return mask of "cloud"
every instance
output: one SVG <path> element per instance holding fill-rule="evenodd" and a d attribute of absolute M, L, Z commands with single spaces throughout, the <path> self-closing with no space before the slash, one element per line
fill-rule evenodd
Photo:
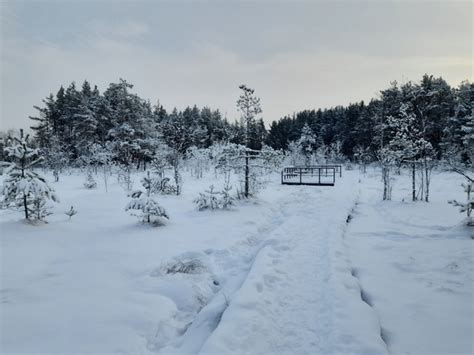
<path fill-rule="evenodd" d="M 93 17 L 83 13 L 82 20 L 68 28 L 68 36 L 63 37 L 57 23 L 50 28 L 45 28 L 45 21 L 52 16 L 43 8 L 44 13 L 39 25 L 27 27 L 28 22 L 19 15 L 2 37 L 1 71 L 2 75 L 0 113 L 2 128 L 27 126 L 31 123 L 27 117 L 36 113 L 32 108 L 51 92 L 55 93 L 61 85 L 67 86 L 73 80 L 79 85 L 85 79 L 105 90 L 108 84 L 123 78 L 135 84 L 134 91 L 153 103 L 159 100 L 169 111 L 175 106 L 181 109 L 188 105 L 209 106 L 220 109 L 231 120 L 238 117 L 235 102 L 239 94 L 238 85 L 244 83 L 254 88 L 262 100 L 264 118 L 268 122 L 300 110 L 338 105 L 372 98 L 391 81 L 419 80 L 425 72 L 442 76 L 454 85 L 465 79 L 472 79 L 472 44 L 461 35 L 436 41 L 440 29 L 417 31 L 414 23 L 408 28 L 373 28 L 371 23 L 363 22 L 374 12 L 356 13 L 362 17 L 353 31 L 339 31 L 352 13 L 341 12 L 341 17 L 324 19 L 320 13 L 315 18 L 309 10 L 306 17 L 301 17 L 301 11 L 279 5 L 284 13 L 278 14 L 271 9 L 261 23 L 250 22 L 249 27 L 241 28 L 234 13 L 223 12 L 222 8 L 201 8 L 201 3 L 194 12 L 182 6 L 171 15 L 163 10 L 156 18 L 156 22 L 139 20 L 140 16 L 113 15 L 106 16 L 98 10 Z M 288 12 L 289 26 L 279 20 Z M 388 27 L 396 24 L 396 18 L 386 22 Z M 244 11 L 239 6 L 235 6 L 235 12 Z M 383 15 L 376 20 L 381 24 Z M 36 27 L 39 32 L 31 35 Z M 280 27 L 271 27 L 280 22 Z M 254 18 L 256 13 L 248 12 Z"/>
<path fill-rule="evenodd" d="M 129 20 L 117 23 L 106 22 L 95 20 L 90 22 L 90 23 L 87 27 L 91 33 L 97 37 L 131 39 L 135 37 L 140 37 L 146 35 L 150 33 L 150 28 L 147 24 L 140 22 Z"/>

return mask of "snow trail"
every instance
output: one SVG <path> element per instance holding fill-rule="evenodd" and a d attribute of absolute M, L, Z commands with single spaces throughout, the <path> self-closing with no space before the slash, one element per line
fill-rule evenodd
<path fill-rule="evenodd" d="M 254 354 L 273 353 L 324 354 L 342 352 L 349 353 L 382 354 L 386 352 L 385 345 L 380 337 L 380 327 L 373 310 L 360 299 L 357 282 L 351 275 L 349 262 L 346 258 L 342 237 L 348 213 L 352 207 L 357 191 L 346 181 L 335 188 L 289 187 L 295 191 L 282 207 L 286 216 L 284 222 L 266 234 L 266 242 L 259 251 L 243 284 L 231 297 L 217 327 L 204 344 L 199 353 L 205 354 L 216 353 Z"/>

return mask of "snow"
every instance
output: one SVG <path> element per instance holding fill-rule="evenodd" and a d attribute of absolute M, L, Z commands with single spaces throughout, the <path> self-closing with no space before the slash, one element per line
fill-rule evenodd
<path fill-rule="evenodd" d="M 385 203 L 380 201 L 379 176 L 368 177 L 348 230 L 350 251 L 355 273 L 361 284 L 366 299 L 373 307 L 379 316 L 385 340 L 391 353 L 430 354 L 470 354 L 473 350 L 474 319 L 473 286 L 473 248 L 470 236 L 474 238 L 474 229 L 460 224 L 462 219 L 456 208 L 446 208 L 447 201 L 454 196 L 463 200 L 461 185 L 463 178 L 450 174 L 434 174 L 432 181 L 432 199 L 431 203 L 415 202 L 400 202 L 403 198 L 409 200 L 410 189 L 400 189 L 400 185 L 410 187 L 409 177 L 401 176 L 397 180 L 399 202 Z"/>
<path fill-rule="evenodd" d="M 333 189 L 313 189 L 305 187 L 282 188 L 292 193 L 280 205 L 280 219 L 274 221 L 272 228 L 265 231 L 267 239 L 256 256 L 252 267 L 243 284 L 235 294 L 230 297 L 230 304 L 223 315 L 220 323 L 202 349 L 202 353 L 217 353 L 300 354 L 342 352 L 349 351 L 366 354 L 385 354 L 385 347 L 377 330 L 378 325 L 370 309 L 361 303 L 354 291 L 356 287 L 348 269 L 340 258 L 344 250 L 341 241 L 345 220 L 354 202 L 355 194 L 347 180 L 337 195 Z"/>
<path fill-rule="evenodd" d="M 364 176 L 357 171 L 345 171 L 334 187 L 281 186 L 279 175 L 270 176 L 266 189 L 254 200 L 242 202 L 229 211 L 198 211 L 193 200 L 212 183 L 219 190 L 224 184 L 223 178 L 210 173 L 200 180 L 185 175 L 182 196 L 157 196 L 157 200 L 168 212 L 170 220 L 162 227 L 144 226 L 123 210 L 129 200 L 113 176 L 109 181 L 107 194 L 99 175 L 97 189 L 84 189 L 84 176 L 76 172 L 61 177 L 59 183 L 51 183 L 61 200 L 45 225 L 35 226 L 21 222 L 22 214 L 11 211 L 0 211 L 1 282 L 0 289 L 0 353 L 29 353 L 228 354 L 324 354 L 331 353 L 358 354 L 411 353 L 470 353 L 472 349 L 472 282 L 473 252 L 469 229 L 461 225 L 462 216 L 447 200 L 462 199 L 461 178 L 441 172 L 432 178 L 432 203 L 400 202 L 410 196 L 408 177 L 402 176 L 395 184 L 392 202 L 381 202 L 380 171 L 370 171 Z M 70 219 L 64 213 L 72 206 L 79 212 Z M 139 187 L 140 176 L 134 176 L 135 187 Z M 178 272 L 185 265 L 189 273 Z"/>

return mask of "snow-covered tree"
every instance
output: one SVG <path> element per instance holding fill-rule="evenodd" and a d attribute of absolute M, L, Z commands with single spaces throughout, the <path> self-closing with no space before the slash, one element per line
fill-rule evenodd
<path fill-rule="evenodd" d="M 288 147 L 286 152 L 287 162 L 290 166 L 295 166 L 299 165 L 300 160 L 301 161 L 305 159 L 302 157 L 301 151 L 298 146 L 298 142 L 292 141 L 288 143 Z"/>
<path fill-rule="evenodd" d="M 111 174 L 111 170 L 113 165 L 113 161 L 112 144 L 105 144 L 103 145 L 95 143 L 90 146 L 90 156 L 89 161 L 91 165 L 95 167 L 96 171 L 100 168 L 102 171 L 102 175 L 106 192 L 108 192 L 108 181 Z"/>
<path fill-rule="evenodd" d="M 474 226 L 474 219 L 472 213 L 474 209 L 474 181 L 471 180 L 466 183 L 462 185 L 467 196 L 466 201 L 464 202 L 458 202 L 457 200 L 453 200 L 449 201 L 449 203 L 459 208 L 460 213 L 466 213 L 466 222 L 468 226 Z"/>
<path fill-rule="evenodd" d="M 246 147 L 250 148 L 255 149 L 252 143 L 252 130 L 256 125 L 256 118 L 262 111 L 260 103 L 260 99 L 254 95 L 255 90 L 250 88 L 245 85 L 240 85 L 239 88 L 242 92 L 237 101 L 237 107 L 241 114 L 241 126 L 244 127 L 245 133 L 245 143 Z"/>
<path fill-rule="evenodd" d="M 422 185 L 421 188 L 422 198 L 424 198 L 423 193 L 427 202 L 428 200 L 429 186 L 431 171 L 433 164 L 431 164 L 434 152 L 432 145 L 425 139 L 424 134 L 420 128 L 416 115 L 409 111 L 409 106 L 403 103 L 397 116 L 389 116 L 387 120 L 387 129 L 393 132 L 391 139 L 387 146 L 393 153 L 396 158 L 397 169 L 403 164 L 408 164 L 412 170 L 412 201 L 417 200 L 416 187 L 416 166 L 422 167 L 421 174 Z"/>
<path fill-rule="evenodd" d="M 172 147 L 171 149 L 163 140 L 160 136 L 155 136 L 151 144 L 153 152 L 149 164 L 150 168 L 153 173 L 158 175 L 162 178 L 166 177 L 165 176 L 165 172 L 166 168 L 170 167 L 169 160 L 168 158 L 172 151 Z"/>
<path fill-rule="evenodd" d="M 345 158 L 344 154 L 342 152 L 342 144 L 340 141 L 336 141 L 332 143 L 331 143 L 328 148 L 326 158 L 327 156 L 327 161 L 334 164 L 339 164 L 343 162 L 344 162 Z"/>
<path fill-rule="evenodd" d="M 130 164 L 124 165 L 126 164 L 121 164 L 118 166 L 118 170 L 117 179 L 119 184 L 123 187 L 125 191 L 129 192 L 132 190 L 134 181 L 132 177 L 132 167 Z"/>
<path fill-rule="evenodd" d="M 94 178 L 93 175 L 92 171 L 89 168 L 87 171 L 86 180 L 83 184 L 85 188 L 90 189 L 94 189 L 97 187 L 97 183 Z"/>
<path fill-rule="evenodd" d="M 302 128 L 299 140 L 297 141 L 297 145 L 299 150 L 304 157 L 304 162 L 305 166 L 311 166 L 311 160 L 315 147 L 316 141 L 316 137 L 314 133 L 306 122 Z"/>
<path fill-rule="evenodd" d="M 240 85 L 239 88 L 242 92 L 237 101 L 237 107 L 241 114 L 241 126 L 244 127 L 245 137 L 245 145 L 246 149 L 243 153 L 243 158 L 245 163 L 244 172 L 244 195 L 246 198 L 250 196 L 250 159 L 252 159 L 256 152 L 254 143 L 251 135 L 252 127 L 255 127 L 256 123 L 256 116 L 263 112 L 262 111 L 259 98 L 254 95 L 254 90 L 244 85 Z"/>
<path fill-rule="evenodd" d="M 230 184 L 228 178 L 222 191 L 221 192 L 221 197 L 220 202 L 223 209 L 228 209 L 233 206 L 235 205 L 235 200 L 231 193 L 232 187 Z"/>
<path fill-rule="evenodd" d="M 148 171 L 147 176 L 142 179 L 142 184 L 145 189 L 145 192 L 139 190 L 135 191 L 130 194 L 131 200 L 126 206 L 125 210 L 132 211 L 132 215 L 137 216 L 143 223 L 147 223 L 155 225 L 162 225 L 165 219 L 170 219 L 166 211 L 152 196 L 153 180 Z"/>
<path fill-rule="evenodd" d="M 360 145 L 359 145 L 354 148 L 354 157 L 356 161 L 359 165 L 361 169 L 364 174 L 366 173 L 366 167 L 372 160 L 372 159 L 369 147 L 364 147 Z"/>
<path fill-rule="evenodd" d="M 208 165 L 210 158 L 210 154 L 209 149 L 201 148 L 195 146 L 191 146 L 186 153 L 187 160 L 192 166 L 192 174 L 198 179 L 203 177 L 203 172 L 208 169 Z"/>
<path fill-rule="evenodd" d="M 52 170 L 56 183 L 57 181 L 58 183 L 60 174 L 64 168 L 68 165 L 69 160 L 68 158 L 68 154 L 59 140 L 58 136 L 52 136 L 48 142 L 46 147 L 42 149 L 42 155 L 44 158 L 44 165 L 48 168 Z"/>
<path fill-rule="evenodd" d="M 99 103 L 101 100 L 97 87 L 92 91 L 89 83 L 86 80 L 83 84 L 81 93 L 77 109 L 75 111 L 73 119 L 75 123 L 73 129 L 74 144 L 76 152 L 79 156 L 85 154 L 89 145 L 98 139 L 97 135 L 98 127 L 98 117 Z"/>
<path fill-rule="evenodd" d="M 183 183 L 183 179 L 181 171 L 182 170 L 183 158 L 183 154 L 176 150 L 172 150 L 168 156 L 168 160 L 173 169 L 173 177 L 176 188 L 176 194 L 179 195 L 181 194 Z"/>
<path fill-rule="evenodd" d="M 232 188 L 227 182 L 222 191 L 216 191 L 213 185 L 209 186 L 209 189 L 204 191 L 203 193 L 199 193 L 199 196 L 193 201 L 197 206 L 199 210 L 203 210 L 210 209 L 208 210 L 224 209 L 228 209 L 235 204 L 234 200 L 230 192 Z"/>
<path fill-rule="evenodd" d="M 398 160 L 398 155 L 393 152 L 390 148 L 384 147 L 376 151 L 376 156 L 381 166 L 382 170 L 382 178 L 384 187 L 383 188 L 383 200 L 391 200 L 392 182 L 391 173 Z"/>
<path fill-rule="evenodd" d="M 6 177 L 0 190 L 1 202 L 2 206 L 9 208 L 13 208 L 23 210 L 26 219 L 43 220 L 46 216 L 50 214 L 49 210 L 48 201 L 51 200 L 57 203 L 58 199 L 54 191 L 48 184 L 44 177 L 34 171 L 34 167 L 38 165 L 42 160 L 39 154 L 39 150 L 30 147 L 28 141 L 28 135 L 25 137 L 22 130 L 19 138 L 14 138 L 10 145 L 5 148 L 6 155 L 9 161 L 1 163 Z"/>
<path fill-rule="evenodd" d="M 470 116 L 466 119 L 462 127 L 462 130 L 464 134 L 463 137 L 463 142 L 465 147 L 466 154 L 468 155 L 470 164 L 472 166 L 474 166 L 474 114 L 471 112 Z"/>
<path fill-rule="evenodd" d="M 443 132 L 443 157 L 451 163 L 458 163 L 469 164 L 474 163 L 474 139 L 471 132 L 471 141 L 469 141 L 469 130 L 474 130 L 474 117 L 472 111 L 472 102 L 474 95 L 474 84 L 464 81 L 455 90 L 456 95 L 455 100 L 455 105 L 453 115 L 449 118 L 448 123 Z"/>
<path fill-rule="evenodd" d="M 267 145 L 263 145 L 262 149 L 260 151 L 259 156 L 260 162 L 259 166 L 263 173 L 267 175 L 271 173 L 279 170 L 283 163 L 285 157 L 283 152 L 280 150 L 276 150 Z"/>
<path fill-rule="evenodd" d="M 194 202 L 198 207 L 199 210 L 203 210 L 207 209 L 214 210 L 219 208 L 219 199 L 220 191 L 215 191 L 213 185 L 210 185 L 208 190 L 206 190 L 202 193 L 199 193 L 199 195 L 194 201 Z"/>
<path fill-rule="evenodd" d="M 247 198 L 257 193 L 262 184 L 262 178 L 266 176 L 278 167 L 280 167 L 284 157 L 282 153 L 265 146 L 259 151 L 247 148 L 241 145 L 229 143 L 229 144 L 222 146 L 221 150 L 216 158 L 216 169 L 227 174 L 232 170 L 237 174 L 242 176 L 241 196 Z"/>

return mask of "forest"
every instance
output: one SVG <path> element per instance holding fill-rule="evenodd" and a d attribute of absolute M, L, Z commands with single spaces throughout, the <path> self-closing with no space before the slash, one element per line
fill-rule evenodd
<path fill-rule="evenodd" d="M 398 126 L 409 120 L 409 126 L 418 132 L 432 148 L 431 156 L 438 160 L 452 155 L 456 150 L 461 161 L 467 163 L 469 159 L 468 151 L 472 145 L 468 138 L 472 127 L 473 84 L 466 81 L 453 88 L 444 79 L 425 74 L 419 83 L 410 82 L 400 85 L 394 82 L 387 88 L 380 91 L 380 96 L 367 103 L 363 102 L 329 108 L 308 109 L 274 120 L 267 130 L 261 115 L 254 115 L 247 126 L 240 120 L 229 121 L 220 111 L 206 107 L 188 106 L 182 112 L 174 108 L 168 112 L 159 102 L 155 105 L 131 92 L 133 86 L 124 80 L 112 84 L 101 94 L 98 88 L 85 81 L 79 90 L 73 82 L 65 90 L 62 86 L 55 95 L 49 95 L 41 105 L 35 106 L 38 115 L 31 117 L 35 143 L 39 148 L 47 150 L 55 146 L 61 147 L 70 164 L 81 157 L 90 155 L 92 144 L 108 145 L 114 155 L 114 160 L 125 163 L 145 164 L 153 158 L 154 146 L 159 139 L 184 154 L 190 147 L 207 148 L 216 143 L 228 142 L 238 144 L 246 144 L 246 130 L 248 130 L 248 147 L 259 150 L 266 144 L 274 149 L 288 151 L 300 138 L 305 123 L 310 129 L 309 133 L 315 138 L 311 148 L 314 152 L 336 146 L 345 159 L 355 161 L 364 153 L 367 159 L 375 162 L 380 146 L 385 146 L 394 139 Z"/>
<path fill-rule="evenodd" d="M 292 166 L 331 163 L 359 164 L 364 170 L 367 165 L 375 162 L 381 167 L 383 182 L 383 200 L 391 200 L 393 173 L 399 173 L 402 167 L 409 167 L 412 177 L 412 200 L 429 201 L 431 174 L 436 166 L 441 165 L 466 177 L 468 182 L 467 193 L 469 202 L 472 182 L 471 168 L 474 162 L 474 125 L 472 111 L 474 85 L 466 81 L 454 88 L 441 78 L 424 75 L 420 82 L 400 85 L 394 82 L 368 103 L 361 102 L 327 109 L 305 110 L 272 122 L 268 131 L 264 124 L 260 100 L 251 88 L 241 84 L 241 95 L 237 101 L 237 107 L 241 114 L 240 120 L 229 122 L 219 111 L 206 107 L 188 106 L 181 112 L 175 108 L 169 113 L 159 102 L 155 105 L 133 93 L 133 85 L 122 79 L 117 83 L 113 83 L 101 94 L 98 88 L 85 80 L 79 90 L 73 81 L 66 89 L 60 87 L 56 95 L 50 94 L 40 106 L 34 106 L 38 114 L 31 117 L 33 137 L 11 137 L 4 131 L 0 158 L 7 166 L 15 154 L 20 163 L 21 177 L 27 168 L 41 166 L 52 171 L 57 182 L 61 172 L 67 167 L 78 167 L 86 170 L 88 185 L 94 186 L 92 172 L 104 169 L 104 176 L 111 173 L 111 166 L 117 167 L 119 176 L 131 191 L 131 175 L 133 170 L 147 170 L 147 165 L 152 167 L 160 181 L 148 181 L 148 193 L 153 184 L 180 195 L 183 161 L 194 163 L 196 176 L 201 176 L 204 168 L 208 169 L 210 163 L 217 168 L 245 172 L 236 194 L 249 197 L 259 184 L 257 176 L 272 167 L 277 169 L 283 162 Z M 18 187 L 7 188 L 2 193 L 15 204 L 23 205 L 28 220 L 27 202 L 18 202 Z M 167 168 L 173 169 L 174 186 L 164 186 L 171 178 L 164 175 Z M 470 216 L 472 206 L 452 201 Z M 26 157 L 27 153 L 41 158 L 28 163 Z M 15 139 L 24 150 L 21 154 L 14 146 Z M 208 202 L 201 201 L 201 208 L 207 208 Z M 29 216 L 43 214 L 37 210 Z"/>
<path fill-rule="evenodd" d="M 73 83 L 45 99 L 32 120 L 32 129 L 2 132 L 0 211 L 6 288 L 1 292 L 8 322 L 14 325 L 6 331 L 5 349 L 49 352 L 53 349 L 107 352 L 118 348 L 123 353 L 232 353 L 232 349 L 273 354 L 274 346 L 305 349 L 302 353 L 352 352 L 357 354 L 403 352 L 419 347 L 433 352 L 469 349 L 472 294 L 466 275 L 472 275 L 472 255 L 469 251 L 474 223 L 474 122 L 472 114 L 473 85 L 466 81 L 453 89 L 442 79 L 426 75 L 419 83 L 393 84 L 370 102 L 299 112 L 273 122 L 267 131 L 264 122 L 264 110 L 255 90 L 242 84 L 236 103 L 241 118 L 230 123 L 218 110 L 193 106 L 169 112 L 160 104 L 153 105 L 133 93 L 133 86 L 124 80 L 111 84 L 103 93 L 85 81 L 79 91 Z M 282 167 L 320 174 L 330 166 L 339 166 L 331 186 L 284 186 Z M 269 330 L 269 337 L 238 332 L 249 326 Z M 60 343 L 52 340 L 50 328 L 72 342 Z M 336 333 L 334 339 L 326 337 L 314 346 L 313 335 Z M 305 329 L 300 339 L 292 340 L 293 329 Z M 79 320 L 73 337 L 69 326 L 71 318 Z M 30 342 L 23 341 L 23 334 L 42 334 Z M 340 339 L 351 339 L 357 333 L 357 341 L 344 346 Z M 281 329 L 279 318 L 291 325 Z M 459 307 L 443 309 L 455 303 Z M 91 323 L 108 326 L 84 326 Z"/>

